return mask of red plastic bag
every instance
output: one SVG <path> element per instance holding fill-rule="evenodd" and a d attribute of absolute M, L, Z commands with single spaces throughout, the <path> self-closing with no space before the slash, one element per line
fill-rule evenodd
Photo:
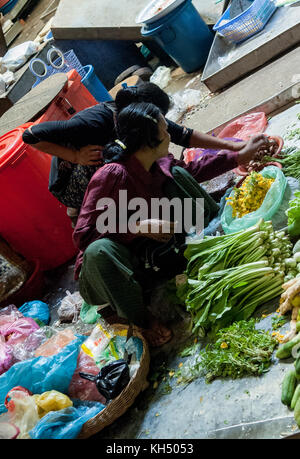
<path fill-rule="evenodd" d="M 258 112 L 256 113 L 251 113 L 237 119 L 228 124 L 218 135 L 217 137 L 221 138 L 230 137 L 234 137 L 246 141 L 255 134 L 264 132 L 267 126 L 268 122 L 265 112 Z"/>
<path fill-rule="evenodd" d="M 105 398 L 100 394 L 94 382 L 84 379 L 78 375 L 81 372 L 86 372 L 94 375 L 98 375 L 99 371 L 99 367 L 95 363 L 94 359 L 86 354 L 85 352 L 81 351 L 78 356 L 77 366 L 69 386 L 68 393 L 71 398 L 80 399 L 80 400 L 97 401 L 105 405 L 106 401 Z"/>

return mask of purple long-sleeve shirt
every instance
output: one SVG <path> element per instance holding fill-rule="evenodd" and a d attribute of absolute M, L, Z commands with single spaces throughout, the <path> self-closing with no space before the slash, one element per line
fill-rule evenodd
<path fill-rule="evenodd" d="M 116 205 L 118 218 L 119 190 L 127 190 L 127 202 L 135 197 L 143 198 L 151 209 L 150 203 L 152 198 L 164 198 L 163 187 L 167 179 L 172 179 L 171 170 L 173 166 L 180 166 L 186 170 L 200 183 L 209 180 L 237 167 L 237 158 L 238 152 L 222 151 L 220 155 L 207 154 L 198 161 L 186 164 L 183 160 L 176 160 L 171 153 L 156 161 L 148 172 L 134 155 L 122 163 L 111 163 L 99 168 L 93 176 L 87 188 L 77 223 L 73 235 L 74 242 L 80 251 L 75 265 L 75 278 L 80 271 L 84 250 L 93 242 L 104 237 L 108 237 L 118 242 L 127 245 L 138 235 L 130 232 L 118 233 L 99 232 L 96 227 L 97 219 L 108 207 L 104 206 L 96 209 L 98 201 L 102 198 L 112 198 Z"/>

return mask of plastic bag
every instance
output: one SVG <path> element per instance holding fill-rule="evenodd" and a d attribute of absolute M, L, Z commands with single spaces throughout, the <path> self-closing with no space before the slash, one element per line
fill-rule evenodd
<path fill-rule="evenodd" d="M 114 332 L 107 326 L 103 323 L 98 323 L 92 331 L 90 335 L 82 345 L 82 349 L 86 354 L 90 356 L 96 361 L 97 361 L 102 352 L 108 345 L 110 341 L 114 336 Z"/>
<path fill-rule="evenodd" d="M 80 372 L 88 373 L 96 376 L 99 372 L 99 368 L 95 363 L 92 357 L 88 356 L 85 352 L 81 351 L 78 356 L 77 366 L 69 386 L 68 393 L 71 398 L 83 400 L 87 401 L 98 401 L 105 405 L 106 401 L 105 398 L 100 394 L 95 385 L 94 382 L 81 378 L 79 375 Z"/>
<path fill-rule="evenodd" d="M 81 308 L 80 313 L 80 318 L 84 323 L 88 324 L 92 324 L 96 323 L 101 316 L 97 313 L 98 307 L 98 306 L 89 305 L 84 301 Z"/>
<path fill-rule="evenodd" d="M 227 204 L 224 208 L 221 218 L 221 224 L 225 234 L 236 232 L 250 227 L 254 225 L 262 218 L 266 221 L 272 220 L 273 217 L 279 208 L 285 192 L 287 182 L 286 178 L 282 172 L 282 170 L 274 166 L 267 166 L 259 173 L 264 177 L 275 179 L 268 191 L 262 204 L 259 209 L 240 218 L 232 218 L 232 207 Z M 235 191 L 233 190 L 230 196 L 233 196 Z"/>
<path fill-rule="evenodd" d="M 13 364 L 13 355 L 12 350 L 9 345 L 8 346 L 5 342 L 5 338 L 1 336 L 0 337 L 0 375 L 8 370 Z"/>
<path fill-rule="evenodd" d="M 22 313 L 13 305 L 10 305 L 2 309 L 0 309 L 0 327 L 4 325 L 13 323 L 14 322 L 19 319 L 24 317 Z"/>
<path fill-rule="evenodd" d="M 54 330 L 46 326 L 38 329 L 28 336 L 22 342 L 18 343 L 11 347 L 13 354 L 15 363 L 16 362 L 30 359 L 35 357 L 35 353 L 36 349 L 49 339 L 55 332 Z"/>
<path fill-rule="evenodd" d="M 198 90 L 188 89 L 183 89 L 185 90 L 179 91 L 171 96 L 170 97 L 173 104 L 171 108 L 168 112 L 166 117 L 172 121 L 176 122 L 183 114 L 191 109 L 195 106 L 199 105 L 203 98 L 202 92 Z"/>
<path fill-rule="evenodd" d="M 39 48 L 38 44 L 32 41 L 27 41 L 10 49 L 3 57 L 1 63 L 7 70 L 14 71 L 21 67 L 21 66 L 25 64 L 29 57 L 37 52 Z"/>
<path fill-rule="evenodd" d="M 29 317 L 35 320 L 37 319 L 38 320 L 42 322 L 46 325 L 48 325 L 50 321 L 50 315 L 49 306 L 45 303 L 41 301 L 35 300 L 37 301 L 33 301 L 25 303 L 19 308 L 19 310 L 25 317 Z"/>
<path fill-rule="evenodd" d="M 74 406 L 55 412 L 50 412 L 43 417 L 29 433 L 31 439 L 72 439 L 77 437 L 81 430 L 84 423 L 98 414 L 106 407 L 99 402 L 90 402 L 74 401 Z"/>
<path fill-rule="evenodd" d="M 14 387 L 20 385 L 25 387 L 34 394 L 39 394 L 51 390 L 56 390 L 63 393 L 67 393 L 69 385 L 77 364 L 77 359 L 80 347 L 86 337 L 84 336 L 79 336 L 61 350 L 58 354 L 48 357 L 38 357 L 24 361 L 15 363 L 10 369 L 0 376 L 0 413 L 5 411 L 4 401 L 7 393 Z"/>
<path fill-rule="evenodd" d="M 40 395 L 34 395 L 35 404 L 36 402 L 39 417 L 41 418 L 51 411 L 56 411 L 67 408 L 74 405 L 68 396 L 58 391 L 54 390 L 50 390 L 45 392 Z"/>
<path fill-rule="evenodd" d="M 171 69 L 167 67 L 163 66 L 159 66 L 150 77 L 150 82 L 157 85 L 158 86 L 162 89 L 164 89 L 168 84 L 171 78 Z"/>
<path fill-rule="evenodd" d="M 255 134 L 264 132 L 267 126 L 268 122 L 265 112 L 258 112 L 256 113 L 251 113 L 235 120 L 230 123 L 219 133 L 217 137 L 222 138 L 229 137 L 233 137 L 247 141 L 251 136 Z"/>
<path fill-rule="evenodd" d="M 70 321 L 76 322 L 78 319 L 79 313 L 81 309 L 83 302 L 84 301 L 79 292 L 75 292 L 72 294 L 67 290 L 67 296 L 61 301 L 61 305 L 58 309 L 58 315 L 61 322 L 72 322 Z"/>
<path fill-rule="evenodd" d="M 30 438 L 27 432 L 32 429 L 37 423 L 40 419 L 38 413 L 37 404 L 36 406 L 35 400 L 30 391 L 20 385 L 11 389 L 7 394 L 5 400 L 5 406 L 8 410 L 6 414 L 0 416 L 0 421 L 7 419 L 8 421 L 12 423 L 19 428 L 20 432 L 17 438 L 22 439 Z"/>
<path fill-rule="evenodd" d="M 44 357 L 51 356 L 57 354 L 60 350 L 66 346 L 76 338 L 73 332 L 70 328 L 66 328 L 53 336 L 36 349 L 35 353 L 35 357 L 44 356 Z"/>
<path fill-rule="evenodd" d="M 25 340 L 27 336 L 28 336 L 36 330 L 40 328 L 38 324 L 34 320 L 30 318 L 23 317 L 11 323 L 7 323 L 0 326 L 0 335 L 6 337 L 7 344 L 12 345 L 19 343 Z"/>
<path fill-rule="evenodd" d="M 102 368 L 97 376 L 89 374 L 83 373 L 78 373 L 82 378 L 87 379 L 94 382 L 100 394 L 101 394 L 109 401 L 117 397 L 122 391 L 126 387 L 130 380 L 129 369 L 128 363 L 125 360 L 121 359 L 110 363 Z"/>

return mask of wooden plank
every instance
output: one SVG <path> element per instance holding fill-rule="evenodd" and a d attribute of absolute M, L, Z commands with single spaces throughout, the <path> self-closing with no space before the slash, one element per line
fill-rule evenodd
<path fill-rule="evenodd" d="M 9 46 L 17 36 L 21 33 L 23 29 L 23 25 L 18 21 L 13 24 L 13 25 L 5 34 L 5 38 L 7 46 Z"/>

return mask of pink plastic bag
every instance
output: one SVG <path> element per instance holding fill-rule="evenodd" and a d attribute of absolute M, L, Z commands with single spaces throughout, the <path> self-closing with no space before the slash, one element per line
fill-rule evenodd
<path fill-rule="evenodd" d="M 68 393 L 71 398 L 79 399 L 81 400 L 98 401 L 103 404 L 107 403 L 105 399 L 99 392 L 94 382 L 86 380 L 79 376 L 79 372 L 87 373 L 95 375 L 99 373 L 100 369 L 96 366 L 95 362 L 92 357 L 88 356 L 85 352 L 81 351 L 78 356 L 77 366 L 69 386 Z"/>
<path fill-rule="evenodd" d="M 17 343 L 19 343 L 25 340 L 27 336 L 28 336 L 36 330 L 40 328 L 38 324 L 31 318 L 23 317 L 11 323 L 7 323 L 0 326 L 0 334 L 6 338 L 6 342 L 11 346 Z"/>
<path fill-rule="evenodd" d="M 4 373 L 6 371 L 12 366 L 13 362 L 13 356 L 11 348 L 5 342 L 5 338 L 1 336 L 0 337 L 0 375 Z"/>
<path fill-rule="evenodd" d="M 251 113 L 235 120 L 230 123 L 219 133 L 217 137 L 221 138 L 230 137 L 234 137 L 246 141 L 255 134 L 264 132 L 267 126 L 268 122 L 265 112 L 258 112 L 256 113 Z"/>
<path fill-rule="evenodd" d="M 6 324 L 12 323 L 19 319 L 24 317 L 22 313 L 13 305 L 10 305 L 0 310 L 0 327 Z"/>

